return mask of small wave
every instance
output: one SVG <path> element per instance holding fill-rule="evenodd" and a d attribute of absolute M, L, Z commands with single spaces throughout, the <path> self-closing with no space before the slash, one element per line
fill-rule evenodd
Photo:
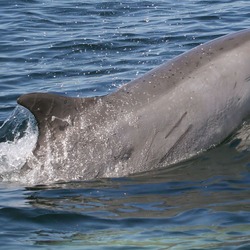
<path fill-rule="evenodd" d="M 36 144 L 38 133 L 35 119 L 30 112 L 21 106 L 17 106 L 14 110 L 10 116 L 3 124 L 0 128 L 0 174 L 2 181 L 10 181 L 15 174 L 19 172 L 19 171 L 26 161 L 27 157 L 31 154 Z"/>

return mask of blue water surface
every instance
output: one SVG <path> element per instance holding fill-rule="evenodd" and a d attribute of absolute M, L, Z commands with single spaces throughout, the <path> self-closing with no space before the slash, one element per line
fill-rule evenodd
<path fill-rule="evenodd" d="M 120 1 L 18 0 L 9 1 L 1 0 L 0 17 L 0 123 L 0 170 L 11 173 L 13 157 L 20 162 L 29 145 L 25 142 L 33 139 L 29 137 L 22 141 L 23 132 L 27 127 L 21 108 L 16 109 L 16 100 L 20 95 L 31 92 L 55 92 L 70 96 L 93 96 L 111 93 L 121 85 L 139 76 L 167 60 L 200 44 L 218 37 L 222 35 L 250 27 L 250 0 L 212 0 Z M 250 148 L 247 143 L 249 131 L 244 129 L 246 136 L 246 144 L 242 150 L 237 150 L 238 142 L 234 135 L 221 145 L 193 159 L 167 168 L 126 178 L 96 180 L 85 182 L 57 183 L 49 185 L 31 186 L 14 182 L 0 181 L 0 249 L 178 249 L 250 249 Z"/>

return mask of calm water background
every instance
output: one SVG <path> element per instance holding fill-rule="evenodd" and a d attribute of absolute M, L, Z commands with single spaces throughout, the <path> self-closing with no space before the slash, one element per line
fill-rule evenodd
<path fill-rule="evenodd" d="M 10 160 L 21 161 L 34 140 L 27 135 L 22 142 L 22 109 L 15 110 L 17 97 L 27 92 L 56 92 L 73 96 L 90 96 L 107 94 L 113 91 L 122 84 L 140 75 L 167 60 L 202 43 L 222 35 L 245 28 L 250 28 L 250 0 L 233 1 L 227 0 L 206 0 L 126 1 L 12 0 L 1 0 L 0 19 L 0 125 L 7 121 L 0 131 L 0 170 L 12 172 Z M 87 182 L 61 183 L 48 186 L 29 186 L 1 181 L 0 186 L 0 249 L 231 249 L 250 249 L 250 155 L 247 138 L 243 150 L 237 151 L 238 141 L 234 135 L 228 141 L 216 148 L 195 158 L 168 168 L 127 178 L 98 180 Z M 243 128 L 246 139 L 250 132 Z"/>

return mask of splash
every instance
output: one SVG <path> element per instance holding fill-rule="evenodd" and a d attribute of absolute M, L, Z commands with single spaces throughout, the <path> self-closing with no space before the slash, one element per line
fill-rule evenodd
<path fill-rule="evenodd" d="M 18 181 L 18 174 L 21 168 L 25 163 L 27 158 L 31 155 L 36 143 L 38 135 L 38 131 L 35 119 L 30 112 L 21 106 L 17 106 L 14 110 L 10 116 L 3 124 L 0 128 L 0 176 L 2 181 Z"/>

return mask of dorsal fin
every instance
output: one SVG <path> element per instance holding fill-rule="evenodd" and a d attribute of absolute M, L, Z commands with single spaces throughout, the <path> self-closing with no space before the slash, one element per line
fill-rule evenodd
<path fill-rule="evenodd" d="M 51 133 L 54 134 L 64 130 L 70 123 L 64 119 L 69 117 L 73 121 L 75 116 L 79 115 L 79 111 L 86 109 L 90 105 L 96 103 L 98 98 L 97 97 L 87 98 L 77 98 L 62 96 L 56 94 L 42 93 L 32 93 L 24 95 L 18 98 L 17 103 L 23 106 L 29 110 L 35 117 L 38 125 L 39 131 L 39 135 L 38 140 L 37 147 L 46 142 L 45 137 L 47 130 L 50 130 Z"/>
<path fill-rule="evenodd" d="M 87 107 L 88 105 L 96 102 L 98 97 L 80 98 L 68 97 L 55 94 L 45 93 L 32 93 L 30 94 L 25 94 L 18 98 L 17 103 L 23 106 L 29 110 L 36 118 L 38 123 L 40 123 L 47 117 L 56 116 L 62 119 L 67 116 L 71 113 L 71 109 L 75 109 L 77 112 Z"/>

